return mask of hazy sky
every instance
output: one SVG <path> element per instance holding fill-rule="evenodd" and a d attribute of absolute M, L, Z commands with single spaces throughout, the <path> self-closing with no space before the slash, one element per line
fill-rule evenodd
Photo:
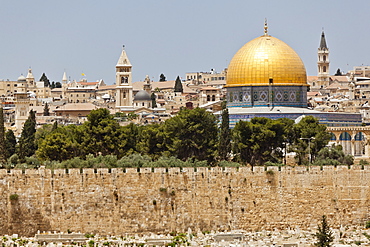
<path fill-rule="evenodd" d="M 370 64 L 370 13 L 370 0 L 257 0 L 253 1 L 245 0 L 158 0 L 154 1 L 138 0 L 108 0 L 104 1 L 88 0 L 66 0 L 60 1 L 48 0 L 0 0 L 0 79 L 16 80 L 21 74 L 26 75 L 30 66 L 37 81 L 44 71 L 51 81 L 61 81 L 64 70 L 70 79 L 80 80 L 84 72 L 88 81 L 104 80 L 108 84 L 113 84 L 115 80 L 115 67 L 124 44 L 133 68 L 133 81 L 143 80 L 147 74 L 154 80 L 158 80 L 160 74 L 164 73 L 168 80 L 174 80 L 178 74 L 183 78 L 186 72 L 208 71 L 212 68 L 220 71 L 226 67 L 237 50 L 247 42 L 263 34 L 264 18 L 268 20 L 269 34 L 280 39 L 292 47 L 304 62 L 308 75 L 317 75 L 317 49 L 319 45 L 322 28 L 325 32 L 328 46 L 330 50 L 330 73 L 334 74 L 337 68 L 347 71 L 355 66 Z"/>

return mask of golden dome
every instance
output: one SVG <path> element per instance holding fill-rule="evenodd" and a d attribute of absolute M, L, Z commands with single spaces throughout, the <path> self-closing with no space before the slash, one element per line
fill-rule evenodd
<path fill-rule="evenodd" d="M 265 35 L 254 39 L 243 46 L 233 57 L 229 65 L 227 75 L 227 87 L 248 86 L 262 86 L 269 85 L 269 79 L 273 79 L 273 85 L 298 86 L 307 86 L 307 80 L 305 67 L 302 61 L 296 52 L 289 46 L 280 40 L 268 35 L 265 31 Z"/>

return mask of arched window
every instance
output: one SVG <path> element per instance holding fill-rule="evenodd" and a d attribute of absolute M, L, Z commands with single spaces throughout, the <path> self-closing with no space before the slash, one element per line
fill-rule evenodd
<path fill-rule="evenodd" d="M 212 95 L 212 101 L 215 101 L 215 95 Z"/>
<path fill-rule="evenodd" d="M 323 67 L 323 72 L 326 72 L 326 66 Z"/>
<path fill-rule="evenodd" d="M 326 55 L 323 56 L 323 60 L 325 63 L 326 59 Z"/>
<path fill-rule="evenodd" d="M 207 101 L 210 101 L 210 95 L 207 95 Z"/>

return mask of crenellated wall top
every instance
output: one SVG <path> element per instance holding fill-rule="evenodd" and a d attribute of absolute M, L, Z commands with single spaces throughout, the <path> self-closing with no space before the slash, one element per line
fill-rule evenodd
<path fill-rule="evenodd" d="M 36 169 L 25 169 L 27 170 L 14 169 L 8 170 L 4 169 L 0 169 L 0 176 L 4 176 L 8 175 L 15 176 L 63 176 L 68 175 L 73 176 L 77 176 L 81 174 L 90 175 L 102 175 L 125 174 L 179 174 L 197 174 L 201 173 L 205 174 L 228 173 L 261 174 L 266 173 L 266 171 L 270 170 L 277 173 L 309 173 L 328 172 L 352 170 L 363 170 L 367 171 L 370 170 L 370 166 L 364 166 L 358 165 L 346 166 L 341 166 L 284 166 L 280 167 L 276 166 L 268 166 L 242 167 L 185 167 L 155 168 L 145 167 L 147 168 L 114 168 L 110 169 L 106 168 L 86 168 L 80 169 L 76 168 L 70 169 L 54 169 L 54 170 L 42 168 Z"/>

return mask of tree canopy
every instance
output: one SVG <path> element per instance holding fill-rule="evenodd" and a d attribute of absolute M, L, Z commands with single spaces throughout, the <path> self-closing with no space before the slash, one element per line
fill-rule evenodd
<path fill-rule="evenodd" d="M 315 232 L 315 236 L 317 239 L 317 243 L 316 241 L 315 246 L 322 247 L 329 247 L 331 246 L 331 242 L 333 242 L 334 238 L 333 234 L 327 222 L 327 219 L 325 215 L 323 215 L 321 220 L 321 224 L 318 225 L 318 229 L 316 233 Z"/>
<path fill-rule="evenodd" d="M 179 76 L 177 76 L 175 83 L 174 92 L 179 92 L 183 93 L 183 87 Z"/>
<path fill-rule="evenodd" d="M 50 82 L 45 73 L 43 73 L 40 79 L 40 81 L 43 81 L 44 83 L 44 87 L 50 87 L 51 86 Z"/>
<path fill-rule="evenodd" d="M 166 78 L 164 74 L 162 72 L 160 75 L 159 81 L 162 82 L 166 81 Z"/>
<path fill-rule="evenodd" d="M 226 106 L 226 102 L 225 100 L 222 104 L 222 112 L 221 114 L 222 120 L 220 128 L 219 139 L 219 145 L 218 150 L 219 156 L 221 160 L 227 160 L 231 150 L 231 139 L 229 123 L 229 115 L 228 110 Z"/>
<path fill-rule="evenodd" d="M 30 110 L 32 111 L 29 112 L 29 116 L 24 125 L 22 131 L 21 136 L 18 143 L 18 152 L 19 158 L 24 161 L 26 157 L 28 157 L 32 156 L 35 152 L 37 148 L 35 140 L 36 126 L 36 120 L 35 111 Z"/>
<path fill-rule="evenodd" d="M 166 121 L 164 126 L 165 140 L 165 147 L 167 148 L 170 155 L 180 158 L 182 160 L 191 159 L 206 160 L 213 161 L 216 155 L 217 141 L 217 137 L 218 131 L 216 118 L 213 114 L 208 112 L 204 109 L 196 108 L 191 110 L 184 108 L 174 117 Z"/>
<path fill-rule="evenodd" d="M 135 116 L 121 114 L 111 115 L 108 109 L 99 109 L 91 111 L 86 122 L 81 125 L 58 126 L 57 121 L 52 125 L 45 125 L 36 132 L 35 127 L 35 112 L 31 111 L 30 115 L 25 124 L 17 146 L 17 153 L 22 162 L 36 152 L 36 156 L 40 161 L 51 160 L 62 162 L 72 159 L 79 159 L 84 160 L 89 157 L 114 156 L 116 160 L 135 154 L 150 159 L 158 165 L 166 161 L 178 164 L 182 162 L 205 162 L 211 165 L 222 164 L 217 162 L 229 161 L 252 165 L 263 165 L 269 162 L 281 164 L 287 151 L 295 152 L 298 164 L 307 164 L 311 162 L 318 165 L 335 164 L 353 164 L 353 157 L 343 153 L 340 146 L 330 148 L 326 147 L 330 138 L 330 133 L 326 133 L 326 127 L 320 124 L 316 118 L 309 116 L 302 118 L 300 122 L 295 124 L 293 120 L 284 118 L 275 120 L 261 117 L 251 119 L 251 121 L 239 121 L 233 129 L 229 129 L 229 118 L 227 109 L 224 103 L 219 126 L 217 117 L 204 109 L 196 108 L 192 110 L 184 108 L 175 116 L 159 124 L 137 125 L 133 123 L 123 126 L 118 121 L 117 116 L 131 118 Z M 15 138 L 13 132 L 7 132 L 5 144 L 8 158 L 14 153 Z M 178 160 L 173 162 L 171 157 Z"/>

